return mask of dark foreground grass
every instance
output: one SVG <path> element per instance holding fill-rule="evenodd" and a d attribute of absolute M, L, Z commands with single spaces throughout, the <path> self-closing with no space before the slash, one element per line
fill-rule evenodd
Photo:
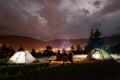
<path fill-rule="evenodd" d="M 43 67 L 46 66 L 43 70 L 42 66 L 39 70 L 30 71 L 33 69 L 29 68 L 28 70 L 31 70 L 20 75 L 4 78 L 6 80 L 120 80 L 120 64 L 115 62 L 105 62 L 103 63 L 95 63 L 89 64 L 91 63 L 84 64 L 86 63 L 82 64 L 66 64 L 56 65 L 58 66 L 54 65 L 48 65 L 50 64 L 45 65 L 47 64 L 42 65 Z"/>

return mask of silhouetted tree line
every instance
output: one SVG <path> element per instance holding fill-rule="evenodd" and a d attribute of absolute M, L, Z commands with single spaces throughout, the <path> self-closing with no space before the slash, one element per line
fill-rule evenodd
<path fill-rule="evenodd" d="M 45 50 L 42 51 L 38 50 L 40 51 L 36 51 L 34 48 L 30 50 L 30 52 L 33 56 L 37 58 L 38 57 L 50 56 L 55 55 L 55 52 L 53 52 L 52 47 L 52 46 L 47 45 Z M 9 47 L 5 44 L 3 44 L 0 48 L 0 58 L 5 58 L 10 57 L 15 54 L 15 50 L 11 47 L 9 45 Z M 84 52 L 80 49 L 80 45 L 77 45 L 75 50 L 74 46 L 71 46 L 71 52 L 74 54 L 84 54 L 81 52 Z M 16 51 L 23 51 L 26 50 L 22 47 L 21 47 Z"/>
<path fill-rule="evenodd" d="M 6 58 L 12 56 L 15 52 L 15 50 L 11 47 L 9 47 L 5 44 L 3 44 L 0 48 L 0 58 Z"/>
<path fill-rule="evenodd" d="M 41 57 L 48 56 L 56 55 L 56 52 L 53 52 L 52 46 L 47 45 L 45 50 L 41 51 L 40 50 L 38 51 L 37 52 L 34 48 L 30 50 L 30 52 L 32 55 L 33 56 L 37 58 L 37 57 Z M 69 47 L 71 48 L 70 51 L 74 54 L 84 54 L 84 50 L 82 50 L 79 44 L 75 47 L 73 46 Z"/>
<path fill-rule="evenodd" d="M 75 48 L 73 45 L 70 47 L 70 51 L 74 54 L 84 54 L 84 50 L 82 48 L 80 44 L 77 44 Z"/>
<path fill-rule="evenodd" d="M 42 51 L 38 50 L 40 51 L 36 51 L 34 48 L 30 50 L 30 52 L 32 55 L 33 56 L 37 58 L 39 57 L 50 56 L 54 55 L 54 52 L 52 50 L 52 46 L 47 45 L 45 50 Z M 17 50 L 19 51 L 23 51 L 26 50 L 22 47 L 21 47 Z"/>
<path fill-rule="evenodd" d="M 47 45 L 45 50 L 41 51 L 39 50 L 37 53 L 36 50 L 34 48 L 31 50 L 31 54 L 35 57 L 39 57 L 50 56 L 55 55 L 55 54 L 52 49 L 52 46 Z"/>

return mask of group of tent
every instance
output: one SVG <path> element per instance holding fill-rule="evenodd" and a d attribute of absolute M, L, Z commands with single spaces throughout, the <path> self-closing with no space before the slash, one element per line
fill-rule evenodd
<path fill-rule="evenodd" d="M 28 52 L 30 51 L 27 51 L 23 50 L 25 51 L 20 51 L 15 53 L 9 60 L 8 63 L 11 64 L 29 64 L 34 62 L 37 60 L 31 55 L 32 54 Z M 107 52 L 101 49 L 95 48 L 96 49 L 92 49 L 87 55 L 86 60 L 90 61 L 91 60 L 113 60 L 112 56 Z"/>

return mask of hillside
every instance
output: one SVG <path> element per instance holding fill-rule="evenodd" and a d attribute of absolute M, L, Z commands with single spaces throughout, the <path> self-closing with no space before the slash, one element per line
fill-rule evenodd
<path fill-rule="evenodd" d="M 22 46 L 26 49 L 29 50 L 33 48 L 38 49 L 36 50 L 43 48 L 44 48 L 48 45 L 52 46 L 54 48 L 62 48 L 62 47 L 67 45 L 69 48 L 72 44 L 75 48 L 77 44 L 81 44 L 79 45 L 83 44 L 87 44 L 87 39 L 73 39 L 67 40 L 63 39 L 59 39 L 48 41 L 44 41 L 36 39 L 30 37 L 16 36 L 0 36 L 0 43 L 5 44 L 7 44 L 14 48 L 16 50 L 21 46 Z M 120 42 L 120 38 L 119 35 L 114 35 L 116 36 L 105 37 L 105 43 L 108 44 L 114 44 Z"/>
<path fill-rule="evenodd" d="M 70 45 L 71 46 L 72 45 L 76 46 L 74 45 L 81 44 L 85 44 L 87 40 L 88 39 L 80 39 L 74 40 L 70 39 L 72 40 L 58 39 L 50 41 L 45 41 L 34 39 L 29 37 L 15 36 L 0 36 L 0 43 L 5 44 L 12 45 L 10 46 L 17 50 L 20 46 L 24 47 L 25 49 L 29 50 L 33 48 L 38 49 L 44 48 L 48 45 L 52 46 L 54 48 L 61 48 L 61 44 L 62 46 L 64 44 L 69 46 Z"/>
<path fill-rule="evenodd" d="M 39 40 L 28 37 L 14 36 L 0 36 L 0 43 L 4 44 L 8 44 L 9 45 L 15 49 L 17 50 L 20 46 L 24 47 L 25 49 L 29 50 L 33 48 L 38 49 L 42 47 L 43 47 L 44 43 L 44 41 Z"/>

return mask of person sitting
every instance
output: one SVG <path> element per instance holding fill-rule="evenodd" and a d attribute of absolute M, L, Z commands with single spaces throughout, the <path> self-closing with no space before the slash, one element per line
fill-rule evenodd
<path fill-rule="evenodd" d="M 67 56 L 68 59 L 72 64 L 73 60 L 73 54 L 70 50 L 69 53 Z"/>

